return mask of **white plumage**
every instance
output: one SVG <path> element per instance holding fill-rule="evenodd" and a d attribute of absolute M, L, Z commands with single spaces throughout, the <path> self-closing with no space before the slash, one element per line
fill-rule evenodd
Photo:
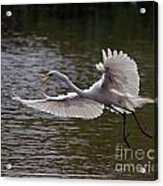
<path fill-rule="evenodd" d="M 103 73 L 102 80 L 102 82 L 103 92 L 107 92 L 106 93 L 105 97 L 108 97 L 108 99 L 116 109 L 123 113 L 124 112 L 128 113 L 130 112 L 126 110 L 134 111 L 134 108 L 143 106 L 143 104 L 148 103 L 153 103 L 153 100 L 152 100 L 148 98 L 143 98 L 139 96 L 139 89 L 140 79 L 138 73 L 137 66 L 134 60 L 132 59 L 126 54 L 121 51 L 119 53 L 115 50 L 114 49 L 113 54 L 109 48 L 106 53 L 103 49 L 102 51 L 102 55 L 103 63 L 100 62 L 100 63 L 96 65 L 96 68 Z"/>
<path fill-rule="evenodd" d="M 120 50 L 119 55 L 116 50 L 113 51 L 113 55 L 110 49 L 109 48 L 107 52 L 107 55 L 103 49 L 102 51 L 103 61 L 103 65 L 101 62 L 97 65 L 98 69 L 104 72 L 105 78 L 109 78 L 110 76 L 110 79 L 107 79 L 109 85 L 109 89 L 111 87 L 123 93 L 128 93 L 134 96 L 138 96 L 139 90 L 139 83 L 140 79 L 138 73 L 137 66 L 134 60 L 127 56 L 127 54 L 126 54 L 121 51 Z M 105 69 L 106 70 L 103 70 L 101 69 Z M 111 81 L 112 79 L 112 83 Z"/>
<path fill-rule="evenodd" d="M 20 101 L 23 104 L 29 107 L 31 107 L 37 110 L 43 111 L 47 113 L 52 114 L 56 117 L 66 117 L 77 118 L 90 119 L 95 118 L 101 115 L 103 111 L 104 105 L 101 104 L 93 100 L 78 96 L 78 94 L 76 93 L 68 93 L 67 95 L 55 97 L 52 97 L 45 95 L 46 98 L 45 99 L 37 100 L 30 100 L 22 99 L 19 97 L 18 96 L 14 97 L 14 100 Z"/>
<path fill-rule="evenodd" d="M 68 77 L 61 73 L 57 71 L 50 71 L 47 75 L 48 79 L 53 76 L 58 78 L 66 83 L 74 92 L 68 94 L 64 96 L 52 97 L 45 95 L 45 98 L 40 100 L 26 100 L 16 96 L 14 99 L 29 107 L 52 114 L 57 117 L 65 117 L 80 118 L 91 119 L 100 116 L 103 112 L 104 107 L 108 107 L 121 113 L 130 113 L 130 111 L 134 111 L 135 108 L 143 106 L 146 103 L 153 103 L 153 100 L 147 98 L 143 98 L 139 96 L 139 83 L 140 79 L 138 73 L 137 66 L 134 60 L 132 59 L 126 54 L 121 51 L 119 53 L 115 50 L 112 52 L 109 48 L 106 53 L 103 49 L 102 52 L 102 58 L 103 62 L 96 64 L 96 69 L 103 73 L 101 79 L 93 84 L 90 88 L 86 90 L 82 90 L 77 87 L 70 81 Z"/>

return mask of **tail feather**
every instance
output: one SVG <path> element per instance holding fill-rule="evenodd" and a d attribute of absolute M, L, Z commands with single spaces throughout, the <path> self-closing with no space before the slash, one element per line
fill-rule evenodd
<path fill-rule="evenodd" d="M 137 103 L 138 107 L 141 107 L 146 104 L 150 104 L 154 103 L 154 100 L 149 98 L 144 98 L 140 97 L 139 99 L 138 97 Z"/>

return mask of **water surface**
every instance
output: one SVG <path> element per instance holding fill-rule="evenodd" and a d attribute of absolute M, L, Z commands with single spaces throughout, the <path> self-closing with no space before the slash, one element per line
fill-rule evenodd
<path fill-rule="evenodd" d="M 95 66 L 101 59 L 101 49 L 109 47 L 113 49 L 123 50 L 136 60 L 141 78 L 140 95 L 155 98 L 154 89 L 155 85 L 154 78 L 155 58 L 153 48 L 154 48 L 153 25 L 152 19 L 153 13 L 152 3 L 146 5 L 148 15 L 143 15 L 139 14 L 139 10 L 140 4 L 127 3 L 116 5 L 114 4 L 88 5 L 59 5 L 21 6 L 2 6 L 2 53 L 1 57 L 2 67 L 2 124 L 1 128 L 2 132 L 2 176 L 43 176 L 41 175 L 69 178 L 130 179 L 154 180 L 154 172 L 148 172 L 144 174 L 135 171 L 119 173 L 115 169 L 116 163 L 119 162 L 116 158 L 116 145 L 121 144 L 126 148 L 122 138 L 122 117 L 105 110 L 103 115 L 96 119 L 86 121 L 81 119 L 58 119 L 51 115 L 28 108 L 11 99 L 13 92 L 17 92 L 21 97 L 28 99 L 37 99 L 43 97 L 43 91 L 53 96 L 66 93 L 69 89 L 64 84 L 56 82 L 49 82 L 45 87 L 40 87 L 40 73 L 55 69 L 67 74 L 74 83 L 81 88 L 88 88 L 91 84 L 99 79 L 101 75 L 96 71 Z M 129 142 L 134 153 L 136 149 L 142 149 L 146 152 L 150 149 L 154 149 L 154 139 L 150 140 L 142 135 L 132 117 L 128 115 L 127 122 L 127 131 L 131 134 L 129 138 Z M 154 105 L 148 105 L 136 111 L 141 122 L 148 133 L 154 135 Z M 135 164 L 139 163 L 144 165 L 149 162 L 149 158 L 145 154 L 143 159 L 139 161 L 135 158 L 128 157 L 128 160 L 119 161 L 125 163 L 127 162 Z M 13 12 L 12 18 L 6 18 L 4 12 L 9 9 Z M 10 170 L 5 169 L 8 162 L 13 166 Z M 155 163 L 152 159 L 151 163 Z"/>

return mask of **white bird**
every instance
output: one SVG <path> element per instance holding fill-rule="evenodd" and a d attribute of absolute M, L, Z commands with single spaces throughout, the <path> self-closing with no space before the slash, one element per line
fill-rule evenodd
<path fill-rule="evenodd" d="M 73 91 L 65 95 L 54 97 L 49 96 L 44 94 L 45 98 L 38 100 L 31 100 L 21 99 L 18 95 L 13 98 L 14 99 L 29 107 L 52 114 L 57 117 L 76 118 L 91 119 L 99 117 L 103 112 L 104 108 L 109 108 L 110 110 L 120 114 L 123 116 L 123 138 L 129 148 L 129 142 L 128 144 L 125 128 L 126 118 L 126 114 L 132 113 L 142 133 L 151 138 L 151 136 L 146 133 L 141 126 L 134 112 L 136 107 L 141 107 L 145 104 L 155 102 L 149 98 L 144 98 L 139 96 L 139 87 L 140 79 L 135 61 L 126 54 L 121 51 L 119 53 L 115 50 L 112 52 L 108 47 L 107 52 L 102 49 L 102 61 L 95 65 L 98 71 L 102 72 L 102 78 L 96 82 L 88 89 L 82 90 L 72 83 L 68 77 L 62 73 L 55 70 L 48 72 L 45 77 L 44 82 L 49 79 L 53 78 L 58 79 L 66 83 L 69 88 Z"/>

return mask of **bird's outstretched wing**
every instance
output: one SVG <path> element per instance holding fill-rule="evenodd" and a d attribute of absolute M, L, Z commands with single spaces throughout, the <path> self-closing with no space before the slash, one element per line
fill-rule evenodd
<path fill-rule="evenodd" d="M 15 100 L 19 101 L 23 104 L 29 107 L 52 114 L 57 117 L 77 118 L 90 119 L 96 118 L 99 116 L 103 113 L 104 105 L 101 104 L 95 101 L 85 98 L 81 97 L 76 93 L 72 93 L 69 93 L 66 95 L 55 97 L 50 97 L 46 95 L 45 94 L 45 99 L 35 100 L 30 100 L 22 99 L 19 97 L 17 96 L 12 98 Z"/>
<path fill-rule="evenodd" d="M 139 96 L 138 97 L 139 91 L 139 83 L 140 79 L 138 73 L 137 66 L 134 60 L 132 59 L 126 54 L 121 51 L 119 53 L 115 50 L 112 52 L 109 48 L 106 53 L 103 49 L 102 52 L 103 63 L 100 62 L 100 63 L 95 66 L 98 70 L 103 72 L 103 73 L 101 81 L 101 87 L 106 96 L 110 99 L 114 106 L 119 106 L 119 108 L 125 108 L 130 110 L 134 110 L 134 108 L 139 106 L 140 105 L 137 100 L 138 100 Z"/>
<path fill-rule="evenodd" d="M 100 63 L 96 65 L 96 68 L 101 71 L 103 72 L 103 85 L 102 83 L 103 88 L 105 88 L 109 90 L 113 89 L 122 93 L 122 94 L 126 94 L 127 93 L 133 96 L 138 96 L 139 92 L 139 81 L 140 79 L 138 73 L 137 66 L 134 60 L 132 59 L 126 54 L 121 51 L 119 53 L 115 50 L 112 52 L 109 48 L 106 53 L 103 49 L 102 51 L 103 63 L 100 62 Z"/>

